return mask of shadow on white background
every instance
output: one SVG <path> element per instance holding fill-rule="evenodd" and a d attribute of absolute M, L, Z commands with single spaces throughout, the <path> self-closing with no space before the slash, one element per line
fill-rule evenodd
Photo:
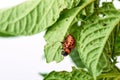
<path fill-rule="evenodd" d="M 43 54 L 44 56 L 44 48 L 45 42 L 43 38 L 43 36 L 45 32 L 42 32 L 42 33 L 31 36 L 23 37 L 4 38 L 0 38 L 0 80 L 42 80 L 42 77 L 38 74 L 41 72 L 49 72 L 54 70 L 59 71 L 64 70 L 71 71 L 71 66 L 75 66 L 74 65 L 71 61 L 68 55 L 63 61 L 58 64 L 57 64 L 53 62 L 49 64 L 46 63 Z M 0 0 L 0 8 L 10 7 L 11 6 L 16 5 L 26 0 Z"/>
<path fill-rule="evenodd" d="M 41 72 L 49 72 L 53 70 L 61 71 L 62 70 L 66 70 L 70 71 L 71 70 L 71 66 L 74 66 L 74 64 L 72 64 L 69 57 L 66 57 L 61 63 L 57 64 L 53 62 L 53 63 L 48 64 L 46 63 L 43 55 L 44 55 L 44 51 L 43 50 L 45 42 L 44 41 L 43 36 L 44 32 L 41 33 L 33 36 L 23 37 L 7 38 L 0 38 L 0 80 L 42 80 L 42 77 L 38 74 Z"/>

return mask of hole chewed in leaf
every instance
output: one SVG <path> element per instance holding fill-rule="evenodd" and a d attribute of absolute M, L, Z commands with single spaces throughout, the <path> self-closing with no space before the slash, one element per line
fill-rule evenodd
<path fill-rule="evenodd" d="M 108 24 L 104 23 L 103 22 L 103 26 L 106 26 Z"/>
<path fill-rule="evenodd" d="M 68 21 L 68 19 L 65 20 Z"/>
<path fill-rule="evenodd" d="M 78 21 L 77 24 L 79 28 L 81 25 L 81 21 Z"/>

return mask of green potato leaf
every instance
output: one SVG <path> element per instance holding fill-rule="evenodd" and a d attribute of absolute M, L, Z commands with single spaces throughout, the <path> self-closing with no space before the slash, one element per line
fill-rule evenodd
<path fill-rule="evenodd" d="M 78 46 L 78 49 L 80 57 L 83 63 L 89 71 L 93 76 L 96 80 L 96 77 L 100 75 L 102 71 L 103 72 L 107 72 L 111 70 L 111 61 L 110 61 L 112 57 L 113 50 L 114 44 L 115 46 L 115 41 L 114 37 L 116 34 L 114 33 L 116 28 L 120 21 L 120 11 L 117 11 L 114 7 L 113 9 L 113 5 L 110 3 L 104 3 L 102 8 L 101 9 L 99 13 L 101 14 L 99 16 L 95 14 L 94 14 L 88 17 L 84 25 L 82 25 L 83 29 L 81 31 L 80 41 L 79 42 L 80 46 Z M 94 17 L 92 16 L 94 15 Z M 104 16 L 101 16 L 102 15 Z"/>
<path fill-rule="evenodd" d="M 79 68 L 85 68 L 84 64 L 83 64 L 81 59 L 80 59 L 78 51 L 75 49 L 70 53 L 70 56 L 75 65 Z"/>
<path fill-rule="evenodd" d="M 7 9 L 0 10 L 0 31 L 1 35 L 0 36 L 9 35 L 19 36 L 20 35 L 30 35 L 38 33 L 44 30 L 52 25 L 56 22 L 59 17 L 60 14 L 63 9 L 71 8 L 75 6 L 75 5 L 72 4 L 75 2 L 79 3 L 80 0 L 73 0 L 73 3 L 68 3 L 66 2 L 70 0 L 28 0 L 14 7 Z"/>
<path fill-rule="evenodd" d="M 65 71 L 57 72 L 53 71 L 47 75 L 44 79 L 45 80 L 91 80 L 92 78 L 85 70 L 81 69 L 77 69 L 73 68 L 74 69 L 70 72 Z"/>

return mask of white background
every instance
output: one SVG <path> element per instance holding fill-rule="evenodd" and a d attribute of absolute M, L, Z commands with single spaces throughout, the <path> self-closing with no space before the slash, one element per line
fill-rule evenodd
<path fill-rule="evenodd" d="M 38 74 L 41 72 L 49 72 L 55 70 L 59 71 L 63 70 L 67 70 L 69 71 L 71 70 L 71 66 L 74 66 L 74 64 L 72 64 L 69 57 L 66 57 L 61 63 L 57 64 L 54 62 L 47 64 L 44 58 L 44 49 L 45 42 L 43 38 L 44 32 L 41 33 L 36 35 L 24 37 L 6 38 L 1 38 L 0 36 L 0 80 L 42 80 L 42 77 Z M 16 5 L 26 0 L 0 0 L 0 8 L 4 8 Z"/>
<path fill-rule="evenodd" d="M 59 71 L 64 70 L 71 71 L 71 66 L 75 66 L 74 65 L 71 61 L 68 55 L 63 61 L 58 64 L 57 64 L 54 62 L 53 62 L 49 64 L 46 63 L 44 57 L 44 52 L 43 47 L 44 49 L 45 42 L 43 38 L 44 32 L 42 32 L 42 33 L 31 36 L 23 37 L 5 38 L 0 38 L 0 80 L 42 80 L 42 77 L 38 74 L 41 72 L 49 72 L 53 70 Z M 5 8 L 16 5 L 26 0 L 0 0 L 0 8 Z M 115 6 L 119 8 L 120 3 L 116 2 L 116 0 L 115 1 Z"/>

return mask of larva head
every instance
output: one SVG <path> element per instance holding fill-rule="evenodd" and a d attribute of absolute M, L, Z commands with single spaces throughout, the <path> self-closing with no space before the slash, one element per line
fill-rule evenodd
<path fill-rule="evenodd" d="M 62 55 L 65 56 L 66 56 L 68 55 L 69 54 L 64 51 L 62 51 Z"/>
<path fill-rule="evenodd" d="M 62 51 L 62 55 L 65 56 L 66 56 L 71 52 L 67 47 L 66 49 Z"/>

